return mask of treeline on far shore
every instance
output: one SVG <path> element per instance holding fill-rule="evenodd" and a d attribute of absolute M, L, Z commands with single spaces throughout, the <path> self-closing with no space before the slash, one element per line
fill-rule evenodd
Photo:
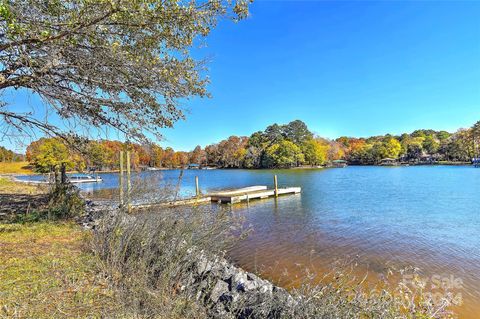
<path fill-rule="evenodd" d="M 289 168 L 303 166 L 319 166 L 328 165 L 337 160 L 346 160 L 349 164 L 366 165 L 376 165 L 385 160 L 410 163 L 434 163 L 443 161 L 454 162 L 471 162 L 473 158 L 478 157 L 480 140 L 480 121 L 468 129 L 460 129 L 454 133 L 431 130 L 417 130 L 409 134 L 375 136 L 367 138 L 341 137 L 334 140 L 325 139 L 312 133 L 302 121 L 296 120 L 284 125 L 272 124 L 264 130 L 253 133 L 250 137 L 240 136 L 232 136 L 215 144 L 208 145 L 204 148 L 198 146 L 190 152 L 176 151 L 169 147 L 163 148 L 156 144 L 144 145 L 107 140 L 94 140 L 86 142 L 81 149 L 68 147 L 60 138 L 42 138 L 32 143 L 27 147 L 26 158 L 37 172 L 51 172 L 64 163 L 68 169 L 82 171 L 87 169 L 106 170 L 115 170 L 118 166 L 118 155 L 121 150 L 129 150 L 132 155 L 132 166 L 137 169 L 149 167 L 162 168 L 176 168 L 190 166 L 199 167 L 238 168 Z M 0 150 L 9 156 L 0 157 L 2 161 L 13 160 L 12 152 L 2 148 Z"/>
<path fill-rule="evenodd" d="M 20 162 L 25 160 L 25 155 L 22 154 L 18 154 L 13 151 L 6 148 L 2 146 L 0 146 L 0 162 Z"/>

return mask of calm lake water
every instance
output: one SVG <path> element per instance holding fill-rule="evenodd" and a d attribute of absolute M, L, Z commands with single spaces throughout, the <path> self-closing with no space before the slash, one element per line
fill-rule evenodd
<path fill-rule="evenodd" d="M 248 205 L 234 205 L 231 209 L 244 215 L 247 224 L 252 226 L 253 232 L 246 240 L 237 244 L 230 253 L 232 258 L 246 269 L 259 271 L 264 275 L 287 286 L 294 283 L 306 267 L 322 272 L 327 271 L 336 260 L 348 259 L 357 261 L 360 269 L 375 274 L 385 272 L 388 267 L 418 266 L 430 285 L 432 277 L 460 281 L 462 287 L 455 287 L 454 292 L 460 293 L 466 303 L 460 309 L 461 318 L 478 318 L 480 313 L 480 169 L 464 166 L 415 166 L 411 167 L 349 167 L 342 169 L 296 170 L 188 170 L 183 172 L 182 182 L 178 183 L 180 171 L 159 171 L 142 173 L 140 178 L 156 182 L 152 176 L 161 176 L 161 183 L 178 186 L 183 197 L 194 193 L 194 176 L 198 174 L 203 192 L 221 189 L 259 185 L 273 186 L 273 175 L 277 173 L 280 186 L 302 186 L 302 194 L 252 202 Z M 104 182 L 97 184 L 80 184 L 83 190 L 90 193 L 105 196 L 117 187 L 117 174 L 103 174 Z"/>

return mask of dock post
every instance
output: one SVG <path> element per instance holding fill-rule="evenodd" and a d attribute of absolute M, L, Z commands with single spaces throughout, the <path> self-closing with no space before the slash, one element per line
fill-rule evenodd
<path fill-rule="evenodd" d="M 126 152 L 127 158 L 126 156 L 127 168 L 127 207 L 129 213 L 131 209 L 131 166 L 130 155 L 130 151 L 128 151 Z"/>
<path fill-rule="evenodd" d="M 199 180 L 198 176 L 195 176 L 195 180 L 196 192 L 196 197 L 199 198 L 200 196 Z"/>
<path fill-rule="evenodd" d="M 278 186 L 277 175 L 274 175 L 274 183 L 275 193 L 275 197 L 278 197 Z"/>
<path fill-rule="evenodd" d="M 119 196 L 120 206 L 123 206 L 124 204 L 124 188 L 123 183 L 124 167 L 123 160 L 124 156 L 124 152 L 120 150 L 119 155 L 119 163 L 120 167 L 119 174 Z"/>

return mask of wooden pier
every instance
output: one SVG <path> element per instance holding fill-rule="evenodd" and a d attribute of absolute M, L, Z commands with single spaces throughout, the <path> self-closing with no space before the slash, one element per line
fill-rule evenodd
<path fill-rule="evenodd" d="M 253 186 L 223 191 L 206 195 L 202 195 L 200 189 L 198 176 L 195 176 L 195 182 L 196 196 L 191 198 L 184 199 L 165 202 L 138 204 L 132 204 L 130 197 L 131 190 L 129 165 L 130 167 L 129 152 L 127 152 L 127 186 L 126 197 L 124 193 L 123 172 L 123 152 L 120 152 L 120 163 L 119 186 L 120 190 L 119 195 L 119 200 L 120 206 L 126 206 L 128 210 L 135 209 L 139 210 L 156 207 L 160 208 L 164 208 L 180 206 L 194 206 L 200 204 L 205 204 L 211 202 L 222 204 L 232 204 L 244 202 L 249 202 L 250 200 L 263 199 L 285 195 L 292 195 L 301 193 L 301 187 L 296 187 L 278 188 L 278 183 L 277 176 L 274 174 L 274 188 L 269 190 L 267 186 Z"/>
<path fill-rule="evenodd" d="M 202 196 L 179 200 L 166 202 L 131 205 L 131 209 L 139 210 L 151 208 L 165 208 L 181 206 L 193 206 L 212 202 L 222 204 L 232 204 L 244 202 L 249 202 L 250 200 L 263 199 L 285 195 L 299 194 L 301 191 L 301 187 L 293 187 L 285 188 L 269 189 L 265 186 L 251 186 L 248 187 L 220 192 Z"/>
<path fill-rule="evenodd" d="M 274 189 L 269 189 L 265 186 L 254 186 L 235 190 L 211 194 L 209 196 L 212 202 L 223 203 L 229 203 L 231 204 L 258 199 L 263 199 L 271 197 L 276 197 L 281 195 L 296 194 L 301 193 L 301 188 L 299 187 L 280 188 Z"/>

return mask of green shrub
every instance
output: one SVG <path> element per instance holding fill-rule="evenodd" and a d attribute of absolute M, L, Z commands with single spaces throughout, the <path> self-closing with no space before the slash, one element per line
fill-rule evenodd
<path fill-rule="evenodd" d="M 81 197 L 77 188 L 70 184 L 57 184 L 51 188 L 47 196 L 46 204 L 38 208 L 25 211 L 26 212 L 20 211 L 10 217 L 8 221 L 15 223 L 28 223 L 48 220 L 52 221 L 57 220 L 62 220 L 74 218 L 82 215 L 85 211 L 85 203 L 82 197 Z"/>

